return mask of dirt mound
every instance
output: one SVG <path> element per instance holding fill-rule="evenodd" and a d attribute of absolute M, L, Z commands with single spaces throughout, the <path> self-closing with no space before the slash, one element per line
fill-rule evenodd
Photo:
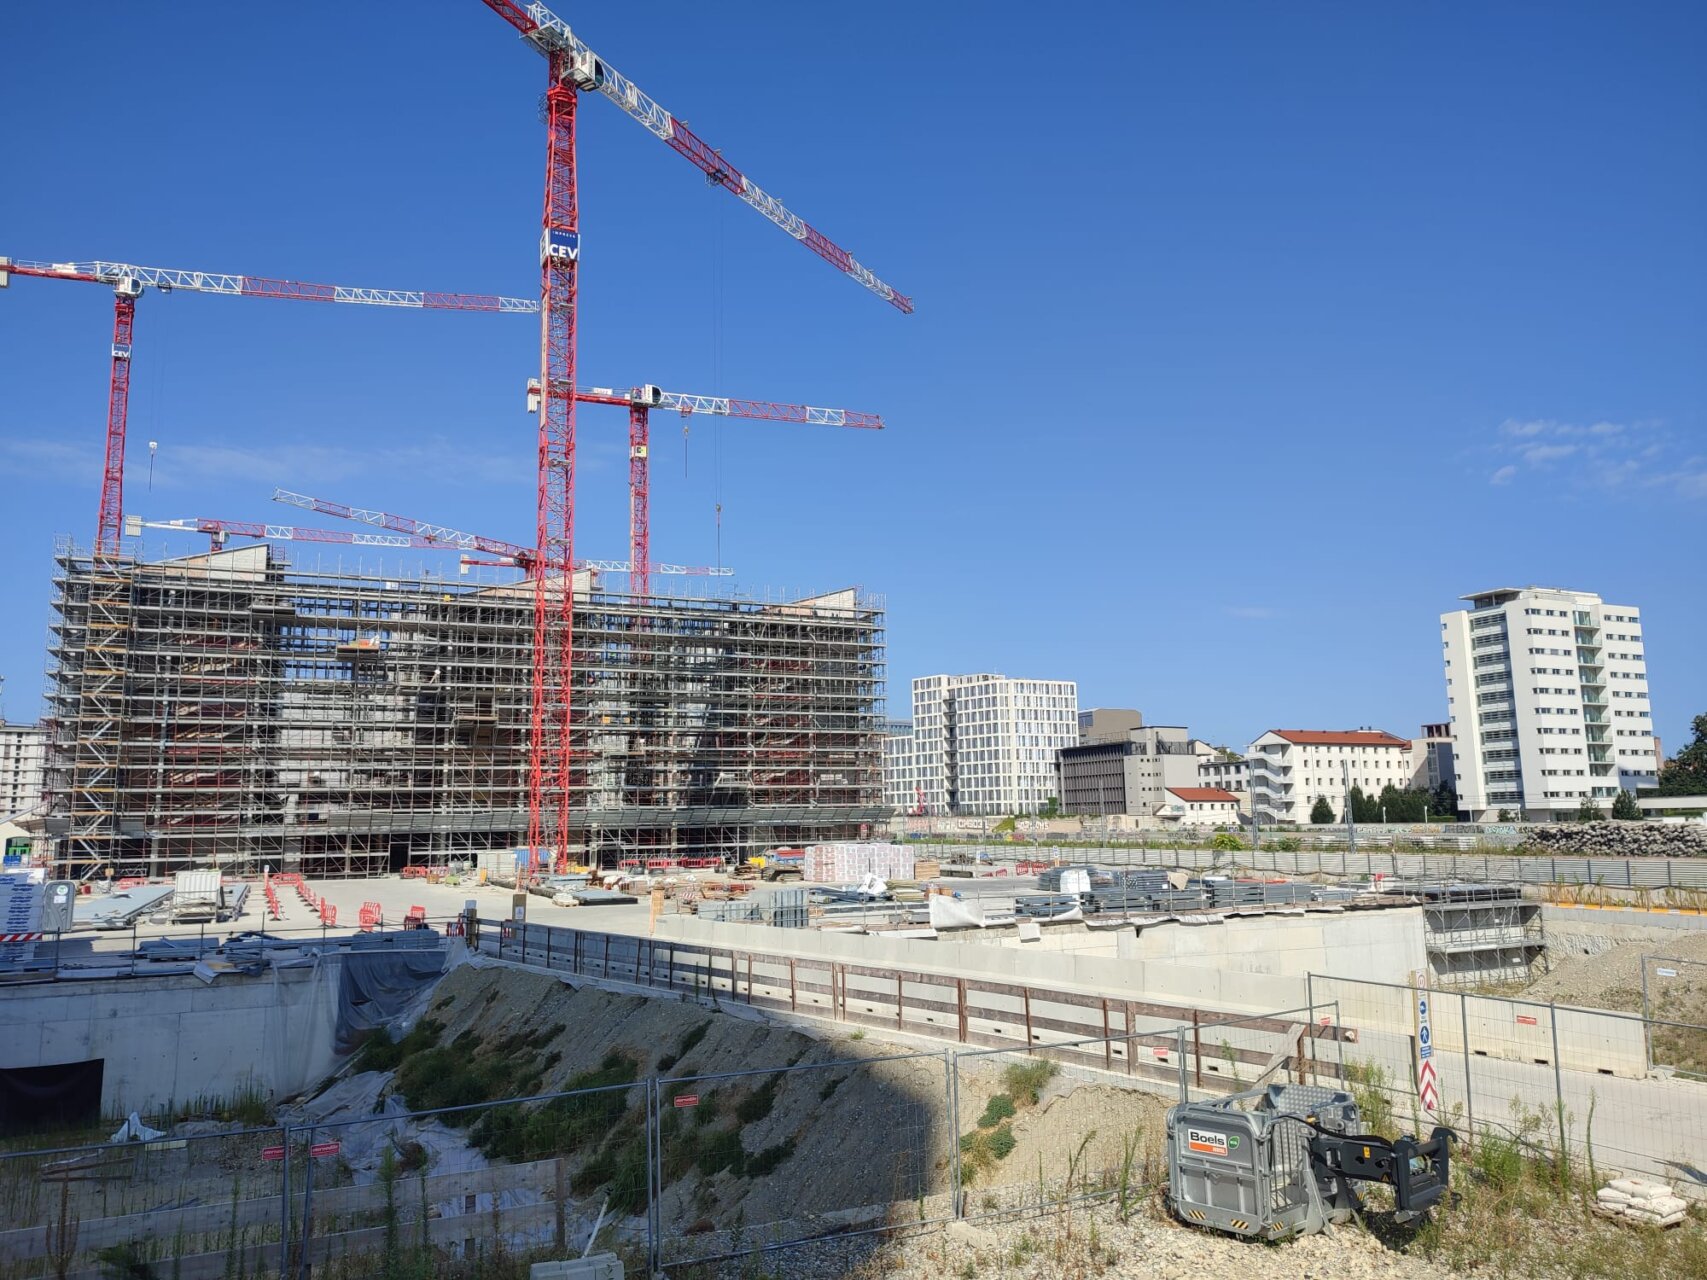
<path fill-rule="evenodd" d="M 567 1155 L 574 1195 L 610 1199 L 613 1214 L 639 1212 L 645 1203 L 646 1077 L 662 1078 L 663 1221 L 681 1232 L 738 1222 L 756 1224 L 933 1197 L 949 1189 L 944 1071 L 940 1059 L 883 1061 L 885 1046 L 818 1036 L 713 1011 L 685 1001 L 619 995 L 505 967 L 464 967 L 443 979 L 423 1021 L 399 1045 L 379 1045 L 367 1065 L 395 1071 L 393 1086 L 411 1107 L 455 1107 L 515 1096 L 605 1087 L 606 1092 L 461 1116 L 469 1142 L 493 1159 L 520 1161 Z"/>
<path fill-rule="evenodd" d="M 1648 941 L 1623 943 L 1591 956 L 1570 956 L 1555 962 L 1551 971 L 1536 981 L 1523 994 L 1525 998 L 1635 1013 L 1642 1012 L 1642 956 L 1661 955 L 1707 965 L 1707 932 L 1692 933 L 1680 932 L 1676 940 L 1659 943 Z M 1684 966 L 1695 972 L 1661 986 L 1649 984 L 1655 1016 L 1677 1021 L 1707 1023 L 1707 967 Z"/>

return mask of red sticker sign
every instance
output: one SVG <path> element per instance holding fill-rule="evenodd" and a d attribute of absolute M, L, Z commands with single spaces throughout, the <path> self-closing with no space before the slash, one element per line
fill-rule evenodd
<path fill-rule="evenodd" d="M 687 1108 L 699 1105 L 700 1099 L 697 1094 L 685 1094 L 677 1096 L 673 1100 L 673 1106 L 677 1108 Z"/>

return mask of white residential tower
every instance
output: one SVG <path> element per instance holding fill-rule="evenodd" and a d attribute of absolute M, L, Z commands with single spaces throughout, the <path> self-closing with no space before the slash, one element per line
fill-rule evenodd
<path fill-rule="evenodd" d="M 1534 822 L 1573 817 L 1587 799 L 1607 811 L 1620 790 L 1655 786 L 1655 751 L 1641 618 L 1636 606 L 1607 604 L 1596 594 L 1533 586 L 1495 589 L 1462 597 L 1471 607 L 1441 615 L 1441 636 L 1459 804 L 1474 821 L 1496 820 L 1502 811 Z"/>
<path fill-rule="evenodd" d="M 1021 680 L 994 674 L 944 675 L 917 677 L 912 682 L 912 756 L 916 790 L 926 814 L 1000 815 L 1035 812 L 1058 794 L 1056 752 L 1079 741 L 1077 690 L 1073 681 Z"/>

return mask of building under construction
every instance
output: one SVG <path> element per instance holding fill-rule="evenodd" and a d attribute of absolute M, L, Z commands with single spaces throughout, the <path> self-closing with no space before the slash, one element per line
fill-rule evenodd
<path fill-rule="evenodd" d="M 232 871 L 293 870 L 316 876 L 370 875 L 526 843 L 533 606 L 532 586 L 292 568 L 275 547 L 261 544 L 164 561 L 94 560 L 66 545 L 57 552 L 49 679 L 49 835 L 63 873 L 111 865 L 121 876 L 213 865 Z M 580 575 L 574 621 L 570 858 L 607 866 L 629 859 L 746 855 L 776 844 L 857 838 L 888 816 L 880 801 L 884 642 L 882 606 L 851 590 L 783 603 L 612 594 Z"/>

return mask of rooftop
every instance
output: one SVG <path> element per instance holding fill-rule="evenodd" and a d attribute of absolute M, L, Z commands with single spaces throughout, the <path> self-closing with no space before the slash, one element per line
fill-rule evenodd
<path fill-rule="evenodd" d="M 1381 731 L 1363 730 L 1351 731 L 1271 730 L 1274 734 L 1290 742 L 1300 745 L 1365 746 L 1409 748 L 1409 741 Z"/>

